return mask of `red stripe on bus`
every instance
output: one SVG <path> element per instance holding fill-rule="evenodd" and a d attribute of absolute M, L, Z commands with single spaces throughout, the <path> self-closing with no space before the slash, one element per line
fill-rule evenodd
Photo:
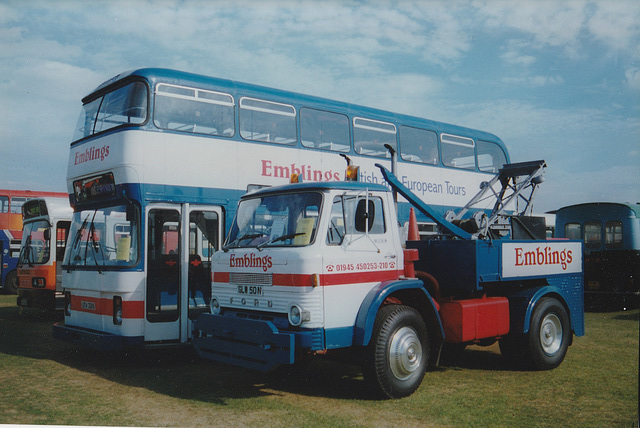
<path fill-rule="evenodd" d="M 71 310 L 74 311 L 90 313 L 98 315 L 113 316 L 113 299 L 103 298 L 96 298 L 83 296 L 71 295 Z M 145 310 L 144 301 L 123 301 L 122 303 L 123 319 L 143 319 Z"/>

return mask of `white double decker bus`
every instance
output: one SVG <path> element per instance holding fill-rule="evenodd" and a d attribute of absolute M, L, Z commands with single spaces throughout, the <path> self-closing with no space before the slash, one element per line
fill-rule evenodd
<path fill-rule="evenodd" d="M 397 175 L 403 183 L 439 211 L 463 206 L 485 181 L 489 181 L 510 158 L 501 139 L 489 133 L 365 107 L 238 82 L 163 69 L 140 69 L 115 76 L 85 97 L 69 156 L 67 184 L 74 213 L 63 268 L 63 281 L 65 296 L 65 322 L 54 327 L 55 337 L 103 349 L 114 349 L 151 344 L 188 344 L 196 315 L 209 310 L 211 279 L 210 256 L 219 249 L 234 216 L 238 199 L 249 190 L 287 183 L 291 174 L 298 174 L 304 181 L 333 181 L 342 179 L 346 156 L 360 167 L 360 182 L 385 184 L 375 164 L 391 165 L 389 147 L 398 153 Z M 409 205 L 401 200 L 398 209 L 401 222 L 408 220 Z M 431 224 L 419 217 L 427 230 Z"/>

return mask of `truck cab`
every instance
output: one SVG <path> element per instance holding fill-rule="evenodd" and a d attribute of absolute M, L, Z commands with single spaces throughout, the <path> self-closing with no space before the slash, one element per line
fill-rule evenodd
<path fill-rule="evenodd" d="M 330 351 L 334 349 L 364 345 L 366 324 L 374 321 L 376 315 L 362 310 L 363 306 L 371 307 L 372 290 L 384 284 L 396 281 L 405 281 L 403 252 L 392 193 L 385 186 L 351 182 L 301 183 L 261 190 L 244 196 L 239 204 L 237 214 L 224 247 L 213 258 L 213 273 L 211 313 L 200 317 L 197 322 L 194 343 L 201 356 L 266 371 L 280 364 L 292 364 L 304 354 Z M 416 367 L 402 369 L 410 372 L 425 364 L 427 359 L 417 362 Z M 416 290 L 421 295 L 416 302 L 426 301 L 426 293 Z M 410 280 L 418 288 L 420 281 Z"/>

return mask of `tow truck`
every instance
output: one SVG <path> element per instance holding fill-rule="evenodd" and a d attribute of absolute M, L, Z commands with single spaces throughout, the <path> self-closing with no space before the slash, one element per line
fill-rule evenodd
<path fill-rule="evenodd" d="M 364 377 L 383 398 L 401 398 L 412 394 L 420 386 L 427 368 L 438 365 L 443 345 L 491 344 L 498 340 L 501 352 L 509 361 L 533 370 L 550 370 L 560 365 L 574 336 L 584 336 L 582 241 L 545 240 L 544 221 L 530 216 L 532 197 L 544 177 L 545 161 L 505 164 L 493 180 L 484 183 L 476 196 L 461 210 L 440 215 L 405 187 L 390 170 L 378 165 L 388 185 L 357 182 L 357 167 L 348 164 L 345 182 L 305 182 L 258 190 L 243 196 L 223 249 L 214 255 L 211 312 L 199 316 L 194 326 L 193 345 L 202 358 L 268 372 L 281 365 L 290 365 L 314 355 L 348 354 L 362 365 Z M 438 224 L 438 234 L 420 240 L 413 212 L 407 241 L 395 215 L 399 197 Z M 473 210 L 475 204 L 495 198 L 494 210 Z M 511 205 L 524 206 L 522 210 L 512 210 Z"/>

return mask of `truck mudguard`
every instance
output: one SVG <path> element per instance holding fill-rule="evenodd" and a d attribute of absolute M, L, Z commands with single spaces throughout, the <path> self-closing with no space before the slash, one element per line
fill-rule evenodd
<path fill-rule="evenodd" d="M 444 331 L 438 311 L 431 296 L 425 288 L 423 282 L 417 279 L 410 279 L 408 280 L 394 280 L 383 282 L 369 291 L 362 303 L 359 310 L 354 328 L 354 340 L 353 344 L 356 346 L 366 346 L 371 339 L 374 324 L 378 311 L 385 299 L 395 294 L 399 297 L 406 296 L 409 291 L 415 299 L 405 305 L 412 306 L 419 310 L 423 317 L 425 324 L 430 332 L 435 334 L 438 342 L 444 341 Z"/>
<path fill-rule="evenodd" d="M 556 298 L 567 310 L 571 324 L 571 328 L 576 336 L 584 336 L 584 317 L 583 313 L 580 309 L 582 304 L 581 298 L 575 299 L 570 296 L 559 287 L 552 284 L 526 289 L 525 289 L 508 297 L 512 332 L 517 332 L 525 334 L 529 332 L 531 318 L 535 307 L 537 303 L 542 297 L 549 296 Z"/>

